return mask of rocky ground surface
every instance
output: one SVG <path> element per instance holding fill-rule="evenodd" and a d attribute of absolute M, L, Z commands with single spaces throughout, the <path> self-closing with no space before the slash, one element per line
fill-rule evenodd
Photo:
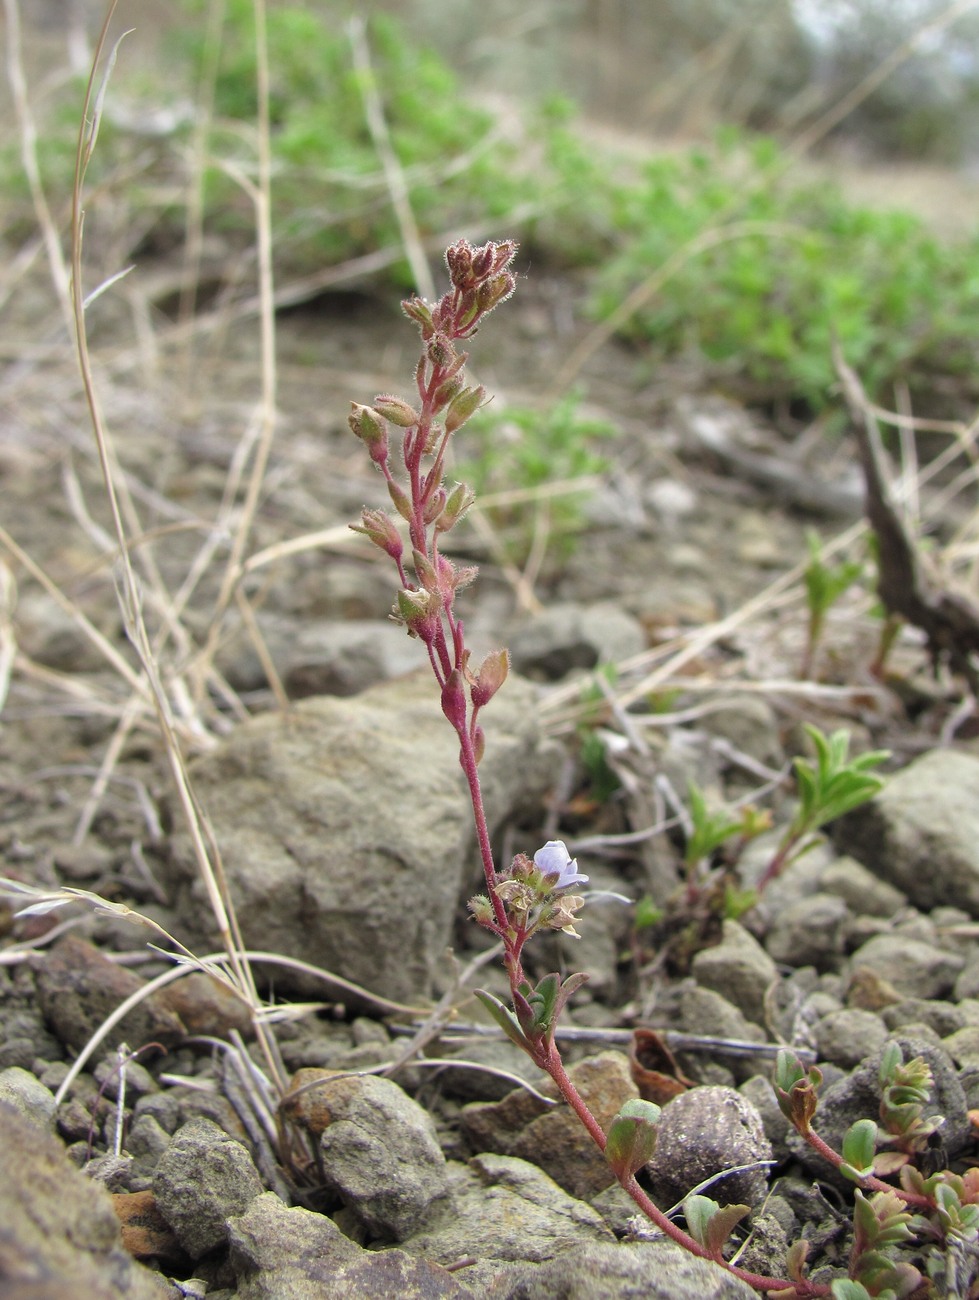
<path fill-rule="evenodd" d="M 344 530 L 380 492 L 346 426 L 347 403 L 410 384 L 413 338 L 388 298 L 346 295 L 280 319 L 280 420 L 249 552 L 326 529 L 322 542 L 255 565 L 245 584 L 261 639 L 237 615 L 223 618 L 209 690 L 180 716 L 193 786 L 220 854 L 271 1017 L 277 1060 L 258 1050 L 246 1006 L 203 973 L 164 983 L 89 1048 L 89 1038 L 142 983 L 174 969 L 126 918 L 84 904 L 0 920 L 0 1275 L 5 1297 L 442 1297 L 745 1297 L 746 1284 L 642 1231 L 602 1158 L 517 1048 L 491 1036 L 470 988 L 506 991 L 497 965 L 465 971 L 488 947 L 464 911 L 480 877 L 458 759 L 416 644 L 388 619 L 393 574 Z M 979 750 L 957 713 L 962 683 L 929 676 L 921 645 L 909 634 L 886 687 L 868 673 L 879 625 L 853 592 L 833 615 L 813 684 L 797 680 L 807 624 L 798 590 L 778 582 L 805 554 L 806 528 L 832 536 L 859 523 L 859 484 L 851 451 L 702 389 L 698 375 L 608 345 L 587 367 L 587 410 L 617 429 L 599 448 L 609 467 L 584 498 L 572 546 L 550 537 L 539 503 L 500 506 L 458 544 L 483 570 L 464 607 L 475 652 L 508 643 L 516 671 L 486 712 L 485 793 L 498 860 L 563 837 L 597 889 L 667 905 L 681 888 L 678 806 L 693 779 L 718 802 L 755 797 L 774 811 L 774 827 L 741 856 L 741 883 L 758 879 L 794 806 L 789 762 L 805 746 L 800 723 L 850 728 L 855 748 L 890 747 L 890 783 L 768 888 L 756 906 L 682 946 L 675 928 L 637 927 L 634 908 L 599 899 L 585 907 L 581 939 L 543 939 L 528 953 L 532 971 L 588 971 L 563 1021 L 576 1084 L 604 1126 L 630 1097 L 671 1095 L 645 1182 L 663 1208 L 728 1168 L 708 1194 L 753 1207 L 742 1266 L 782 1276 L 789 1244 L 806 1235 L 817 1277 L 845 1265 L 849 1242 L 833 1171 L 790 1135 L 769 1083 L 775 1047 L 789 1044 L 824 1070 L 820 1130 L 837 1143 L 850 1122 L 875 1113 L 876 1063 L 889 1040 L 931 1063 L 944 1160 L 962 1169 L 979 1151 L 968 1113 L 979 1105 Z M 17 559 L 6 637 L 17 653 L 0 752 L 0 836 L 8 879 L 49 890 L 67 885 L 135 910 L 200 957 L 221 947 L 156 731 L 144 715 L 120 731 L 130 690 L 72 611 L 81 610 L 125 664 L 133 664 L 113 584 L 106 512 L 76 378 L 40 344 L 7 364 L 0 449 L 5 529 L 73 604 L 69 610 Z M 147 616 L 172 682 L 187 684 L 217 596 L 233 512 L 221 511 L 255 409 L 257 359 L 251 324 L 205 330 L 192 339 L 194 364 L 160 324 L 161 354 L 132 341 L 129 318 L 107 301 L 92 323 L 108 421 L 145 530 Z M 539 402 L 580 324 L 574 283 L 537 267 L 474 344 L 474 370 L 502 406 Z M 652 1061 L 634 1029 L 659 1029 L 677 1061 Z M 212 548 L 173 624 L 167 621 L 207 536 Z M 439 997 L 444 1009 L 407 1057 L 404 1048 Z M 279 707 L 257 644 L 265 646 L 289 705 Z M 532 582 L 512 576 L 530 554 Z"/>

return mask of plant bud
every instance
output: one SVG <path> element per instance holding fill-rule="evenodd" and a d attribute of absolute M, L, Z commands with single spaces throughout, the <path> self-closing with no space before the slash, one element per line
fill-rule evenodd
<path fill-rule="evenodd" d="M 468 909 L 474 920 L 481 925 L 491 925 L 494 918 L 493 908 L 488 898 L 483 895 L 477 895 L 468 900 Z"/>
<path fill-rule="evenodd" d="M 511 273 L 505 272 L 480 285 L 477 298 L 481 315 L 487 313 L 497 305 L 511 296 L 515 289 L 515 278 Z"/>
<path fill-rule="evenodd" d="M 413 511 L 410 497 L 402 486 L 389 478 L 387 484 L 390 497 L 398 512 L 406 521 L 411 522 L 413 517 Z"/>
<path fill-rule="evenodd" d="M 509 671 L 509 656 L 506 648 L 489 653 L 484 659 L 470 687 L 471 698 L 474 708 L 480 708 L 489 702 L 505 681 Z"/>
<path fill-rule="evenodd" d="M 427 641 L 432 631 L 432 622 L 437 603 L 430 592 L 404 588 L 398 592 L 395 616 L 407 626 L 410 634 L 419 636 Z"/>
<path fill-rule="evenodd" d="M 451 582 L 451 589 L 452 593 L 465 589 L 474 581 L 478 574 L 478 566 L 467 566 L 457 567 L 445 561 L 448 566 L 446 576 Z"/>
<path fill-rule="evenodd" d="M 438 531 L 447 532 L 463 517 L 475 501 L 475 493 L 469 486 L 463 483 L 457 483 L 448 495 L 444 508 L 436 526 Z"/>
<path fill-rule="evenodd" d="M 453 286 L 459 289 L 466 289 L 473 281 L 473 249 L 467 240 L 461 239 L 446 250 L 445 259 Z"/>
<path fill-rule="evenodd" d="M 412 560 L 415 573 L 423 588 L 428 592 L 436 592 L 439 587 L 439 578 L 434 566 L 427 556 L 417 549 L 412 551 Z"/>
<path fill-rule="evenodd" d="M 439 519 L 444 509 L 447 498 L 446 490 L 440 486 L 429 499 L 425 507 L 423 516 L 425 524 L 429 525 Z"/>
<path fill-rule="evenodd" d="M 364 534 L 376 545 L 398 562 L 403 554 L 403 543 L 394 521 L 382 510 L 364 508 L 362 512 L 362 523 L 358 525 L 350 525 L 351 529 Z"/>
<path fill-rule="evenodd" d="M 403 313 L 422 327 L 423 337 L 428 337 L 428 333 L 432 328 L 432 313 L 428 305 L 417 295 L 403 301 L 401 305 Z"/>
<path fill-rule="evenodd" d="M 481 384 L 472 388 L 463 389 L 453 399 L 445 417 L 445 428 L 448 433 L 453 433 L 466 422 L 485 401 L 486 397 L 486 390 Z"/>
<path fill-rule="evenodd" d="M 372 408 L 356 403 L 351 403 L 351 413 L 347 420 L 353 433 L 362 440 L 367 448 L 371 458 L 376 464 L 381 465 L 386 461 L 388 453 L 388 438 L 386 423 Z"/>
<path fill-rule="evenodd" d="M 440 410 L 447 405 L 463 390 L 465 380 L 457 373 L 437 388 L 433 401 L 436 408 Z"/>
<path fill-rule="evenodd" d="M 374 400 L 374 411 L 398 427 L 409 428 L 417 424 L 420 417 L 418 412 L 402 399 L 391 395 L 377 395 Z"/>
<path fill-rule="evenodd" d="M 449 338 L 443 333 L 436 333 L 427 343 L 427 355 L 430 362 L 436 366 L 449 366 L 455 359 L 455 353 Z"/>
<path fill-rule="evenodd" d="M 477 766 L 480 763 L 485 751 L 485 734 L 482 728 L 478 726 L 474 729 L 473 736 L 473 744 L 474 756 Z"/>
<path fill-rule="evenodd" d="M 441 705 L 443 713 L 457 731 L 461 731 L 465 729 L 467 718 L 467 705 L 462 674 L 458 669 L 454 669 L 448 676 L 441 692 Z"/>
<path fill-rule="evenodd" d="M 496 254 L 496 247 L 491 241 L 479 248 L 474 250 L 472 256 L 472 269 L 475 276 L 480 279 L 485 278 L 494 268 L 494 262 Z"/>

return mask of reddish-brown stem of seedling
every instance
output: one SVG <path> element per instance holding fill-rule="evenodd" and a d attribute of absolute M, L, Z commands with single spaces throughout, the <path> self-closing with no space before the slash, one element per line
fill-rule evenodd
<path fill-rule="evenodd" d="M 926 1196 L 893 1185 L 875 1176 L 871 1175 L 860 1180 L 858 1185 L 865 1190 L 892 1192 L 907 1204 L 929 1211 L 935 1210 L 935 1202 Z M 842 1156 L 831 1147 L 810 1127 L 797 1129 L 809 1145 L 829 1163 L 839 1170 L 845 1163 Z"/>
<path fill-rule="evenodd" d="M 607 1136 L 570 1079 L 553 1039 L 554 1023 L 528 1027 L 533 1015 L 521 960 L 523 945 L 536 926 L 516 906 L 512 918 L 500 894 L 502 878 L 495 868 L 478 770 L 483 741 L 477 722 L 480 709 L 502 682 L 506 669 L 505 655 L 494 671 L 471 674 L 463 627 L 454 610 L 455 591 L 461 577 L 440 554 L 438 521 L 448 499 L 441 483 L 446 450 L 451 435 L 484 399 L 483 389 L 464 389 L 461 371 L 467 356 L 454 352 L 453 343 L 470 337 L 484 314 L 511 293 L 515 283 L 508 269 L 516 248 L 511 242 L 474 249 L 462 240 L 446 253 L 454 288 L 432 308 L 415 298 L 404 304 L 406 313 L 421 326 L 424 350 L 416 372 L 418 411 L 396 398 L 375 398 L 379 411 L 355 406 L 350 427 L 365 441 L 400 514 L 407 520 L 416 584 L 403 559 L 402 545 L 393 521 L 379 511 L 364 511 L 362 531 L 395 560 L 402 588 L 398 609 L 410 632 L 423 640 L 442 695 L 442 709 L 458 736 L 460 761 L 468 787 L 490 907 L 478 919 L 502 940 L 513 1005 L 524 1027 L 523 1045 L 539 1067 L 547 1073 L 601 1151 L 607 1148 Z M 657 1208 L 632 1176 L 621 1183 L 640 1209 L 668 1236 L 698 1257 L 716 1259 Z M 389 465 L 386 418 L 405 429 L 402 450 L 406 488 L 398 482 Z M 793 1283 L 756 1275 L 718 1261 L 758 1290 L 792 1290 Z M 827 1288 L 796 1282 L 797 1297 L 827 1295 Z M 456 521 L 454 512 L 442 525 L 446 530 Z M 423 468 L 426 454 L 432 457 L 430 468 Z M 561 1000 L 552 1014 L 556 1022 Z"/>

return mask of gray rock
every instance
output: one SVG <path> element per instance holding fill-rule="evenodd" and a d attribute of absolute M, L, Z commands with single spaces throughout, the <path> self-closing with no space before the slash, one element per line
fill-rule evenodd
<path fill-rule="evenodd" d="M 774 709 L 764 700 L 755 695 L 745 694 L 734 694 L 726 698 L 723 706 L 706 715 L 700 724 L 705 731 L 726 741 L 733 750 L 766 765 L 777 768 L 784 760 L 784 752 L 779 733 L 778 722 Z"/>
<path fill-rule="evenodd" d="M 286 715 L 268 714 L 247 721 L 214 753 L 195 764 L 192 780 L 215 829 L 246 944 L 317 964 L 393 999 L 408 1000 L 426 996 L 452 937 L 460 897 L 480 883 L 468 797 L 460 769 L 456 738 L 442 713 L 433 679 L 423 674 L 386 683 L 352 699 L 318 698 L 301 702 Z M 488 738 L 480 775 L 491 829 L 548 784 L 554 752 L 541 741 L 533 687 L 513 676 L 481 715 Z M 210 915 L 186 837 L 177 836 L 169 869 L 170 883 L 176 888 L 182 939 L 188 943 L 212 943 Z M 288 976 L 277 970 L 280 986 Z"/>
<path fill-rule="evenodd" d="M 838 845 L 906 894 L 914 904 L 925 911 L 947 902 L 966 908 L 972 916 L 979 916 L 979 758 L 956 751 L 932 750 L 892 777 L 879 795 L 838 822 L 834 830 Z"/>
<path fill-rule="evenodd" d="M 979 997 L 979 953 L 970 957 L 956 979 L 952 995 L 954 1001 L 959 1002 L 965 999 L 974 999 Z"/>
<path fill-rule="evenodd" d="M 892 916 L 907 904 L 907 896 L 852 857 L 844 856 L 836 859 L 825 867 L 820 877 L 819 885 L 822 892 L 836 895 L 843 899 L 854 914 L 887 917 Z"/>
<path fill-rule="evenodd" d="M 665 1241 L 609 1245 L 597 1243 L 579 1244 L 536 1270 L 533 1275 L 510 1291 L 508 1300 L 678 1300 L 757 1300 L 757 1292 L 719 1265 L 692 1255 L 676 1244 Z"/>
<path fill-rule="evenodd" d="M 739 1086 L 739 1092 L 749 1100 L 758 1112 L 762 1122 L 765 1134 L 772 1146 L 774 1158 L 781 1163 L 789 1154 L 787 1140 L 791 1125 L 781 1110 L 770 1079 L 764 1075 L 754 1074 Z"/>
<path fill-rule="evenodd" d="M 770 956 L 777 962 L 793 966 L 810 965 L 819 970 L 834 969 L 839 965 L 844 949 L 846 924 L 849 914 L 847 903 L 840 897 L 830 893 L 818 892 L 796 900 L 777 913 L 765 939 L 765 946 Z"/>
<path fill-rule="evenodd" d="M 758 1024 L 747 1019 L 739 1008 L 713 989 L 700 987 L 692 980 L 685 980 L 681 988 L 679 1000 L 680 1028 L 687 1032 L 760 1043 L 766 1041 L 765 1033 Z"/>
<path fill-rule="evenodd" d="M 406 635 L 403 629 L 389 620 L 307 621 L 301 624 L 294 639 L 283 650 L 282 679 L 290 698 L 297 699 L 317 695 L 354 696 L 377 683 L 423 667 L 427 662 L 427 655 L 421 642 Z"/>
<path fill-rule="evenodd" d="M 567 1105 L 550 1106 L 520 1088 L 498 1103 L 474 1104 L 462 1109 L 460 1126 L 472 1149 L 510 1155 L 539 1166 L 570 1195 L 584 1201 L 608 1187 L 615 1179 L 605 1158 Z M 605 1132 L 623 1104 L 639 1096 L 625 1053 L 609 1050 L 584 1059 L 568 1069 L 573 1084 Z M 539 1086 L 545 1096 L 557 1097 L 556 1087 L 548 1079 Z"/>
<path fill-rule="evenodd" d="M 31 1300 L 69 1300 L 80 1296 L 88 1300 L 167 1300 L 170 1292 L 163 1279 L 138 1265 L 122 1246 L 119 1223 L 108 1193 L 73 1167 L 59 1142 L 8 1104 L 0 1103 L 0 1237 L 3 1246 L 0 1264 L 0 1293 L 13 1297 L 18 1280 L 32 1283 Z"/>
<path fill-rule="evenodd" d="M 374 1076 L 338 1078 L 324 1089 L 324 1104 L 331 1118 L 321 1137 L 320 1146 L 324 1177 L 329 1187 L 337 1193 L 365 1231 L 373 1238 L 400 1240 L 418 1231 L 432 1212 L 433 1204 L 447 1194 L 446 1164 L 431 1117 L 392 1081 Z"/>
<path fill-rule="evenodd" d="M 951 990 L 964 964 L 963 959 L 920 940 L 908 938 L 899 934 L 888 933 L 874 936 L 854 952 L 851 959 L 851 969 L 869 968 L 877 976 L 887 981 L 899 993 L 924 999 L 940 999 Z"/>
<path fill-rule="evenodd" d="M 857 1009 L 842 1009 L 830 1013 L 819 1020 L 814 1027 L 813 1036 L 820 1060 L 830 1062 L 844 1068 L 854 1067 L 868 1055 L 882 1046 L 889 1036 L 887 1028 L 878 1016 L 870 1012 Z"/>
<path fill-rule="evenodd" d="M 482 1260 L 538 1262 L 549 1259 L 583 1240 L 614 1241 L 601 1216 L 589 1205 L 568 1195 L 538 1167 L 516 1158 L 486 1153 L 473 1158 L 466 1166 L 450 1165 L 449 1196 L 439 1218 L 429 1229 L 401 1242 L 402 1250 L 446 1265 L 471 1254 Z"/>
<path fill-rule="evenodd" d="M 766 1136 L 760 1115 L 752 1103 L 733 1088 L 703 1085 L 673 1098 L 664 1108 L 658 1125 L 655 1152 L 647 1167 L 658 1199 L 670 1204 L 680 1200 L 705 1180 L 731 1167 L 772 1160 L 772 1147 Z M 705 1193 L 721 1204 L 738 1203 L 759 1205 L 767 1192 L 768 1180 L 766 1167 L 725 1176 L 712 1183 Z"/>
<path fill-rule="evenodd" d="M 898 1030 L 911 1023 L 927 1024 L 941 1038 L 952 1034 L 966 1023 L 964 1012 L 950 1001 L 909 998 L 882 1008 L 879 1015 L 889 1030 Z"/>
<path fill-rule="evenodd" d="M 244 1214 L 228 1220 L 229 1259 L 237 1278 L 237 1300 L 344 1300 L 385 1300 L 395 1296 L 409 1300 L 458 1300 L 471 1294 L 442 1267 L 397 1251 L 369 1253 L 344 1236 L 329 1217 L 299 1208 L 288 1208 L 272 1193 L 265 1193 L 254 1200 Z"/>
<path fill-rule="evenodd" d="M 601 663 L 614 663 L 641 653 L 647 647 L 642 625 L 619 606 L 609 601 L 587 606 L 573 603 L 554 603 L 516 626 L 507 638 L 514 667 L 525 675 L 552 680 L 557 679 L 576 669 L 590 669 Z"/>
<path fill-rule="evenodd" d="M 0 1072 L 0 1101 L 14 1107 L 27 1119 L 41 1128 L 49 1130 L 54 1127 L 56 1106 L 53 1094 L 30 1071 L 17 1067 L 10 1067 Z"/>
<path fill-rule="evenodd" d="M 778 971 L 773 960 L 747 930 L 735 921 L 727 920 L 723 923 L 721 944 L 699 951 L 692 962 L 692 973 L 697 982 L 721 994 L 741 1010 L 748 1019 L 760 1025 L 765 1024 L 765 996 L 770 986 L 778 980 Z"/>
<path fill-rule="evenodd" d="M 979 1026 L 965 1026 L 942 1040 L 942 1045 L 958 1068 L 979 1067 Z"/>
<path fill-rule="evenodd" d="M 157 1167 L 152 1187 L 158 1209 L 173 1230 L 183 1249 L 195 1260 L 224 1243 L 227 1237 L 227 1221 L 231 1216 L 240 1215 L 264 1189 L 247 1149 L 208 1119 L 196 1119 L 187 1124 L 173 1136 Z"/>

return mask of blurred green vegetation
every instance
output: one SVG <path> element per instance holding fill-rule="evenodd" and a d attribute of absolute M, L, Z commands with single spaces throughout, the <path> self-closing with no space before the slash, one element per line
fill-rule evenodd
<path fill-rule="evenodd" d="M 939 239 L 911 214 L 852 205 L 830 184 L 798 181 L 778 143 L 742 129 L 723 128 L 704 143 L 637 161 L 596 146 L 568 101 L 552 96 L 502 118 L 471 98 L 457 71 L 431 50 L 419 47 L 393 17 L 375 13 L 368 25 L 373 81 L 407 185 L 413 212 L 433 257 L 443 237 L 469 231 L 475 237 L 515 235 L 530 258 L 569 269 L 583 282 L 592 317 L 607 318 L 638 285 L 659 276 L 658 287 L 620 328 L 647 364 L 679 355 L 694 359 L 707 379 L 754 401 L 816 415 L 834 402 L 831 342 L 835 335 L 872 397 L 891 403 L 896 384 L 907 384 L 920 410 L 955 416 L 975 397 L 974 340 L 979 332 L 979 235 L 957 242 Z M 363 74 L 355 69 L 348 30 L 329 10 L 286 1 L 269 7 L 274 241 L 279 277 L 307 274 L 377 250 L 398 250 L 400 235 L 387 184 L 365 116 Z M 253 204 L 245 189 L 256 173 L 256 61 L 251 0 L 227 0 L 221 32 L 208 37 L 207 0 L 182 0 L 187 17 L 170 31 L 166 87 L 144 72 L 126 83 L 125 45 L 108 92 L 159 104 L 213 102 L 204 178 L 204 226 L 232 255 L 248 253 L 254 240 Z M 120 192 L 132 208 L 133 254 L 172 250 L 183 237 L 197 109 L 192 107 L 169 132 L 138 139 L 108 116 L 95 155 L 94 185 L 121 180 Z M 41 140 L 42 174 L 55 196 L 69 193 L 77 120 L 77 87 L 49 102 Z M 585 447 L 572 406 L 534 417 L 534 437 L 548 463 L 507 465 L 521 484 L 588 471 L 554 463 L 555 447 Z M 1 160 L 9 196 L 25 195 L 16 148 L 9 145 Z M 407 262 L 397 255 L 385 276 L 396 291 L 410 286 Z M 25 196 L 21 220 L 7 221 L 7 243 L 26 238 L 31 216 Z M 488 460 L 481 470 L 487 492 L 503 471 Z M 725 15 L 729 0 L 697 0 Z"/>

